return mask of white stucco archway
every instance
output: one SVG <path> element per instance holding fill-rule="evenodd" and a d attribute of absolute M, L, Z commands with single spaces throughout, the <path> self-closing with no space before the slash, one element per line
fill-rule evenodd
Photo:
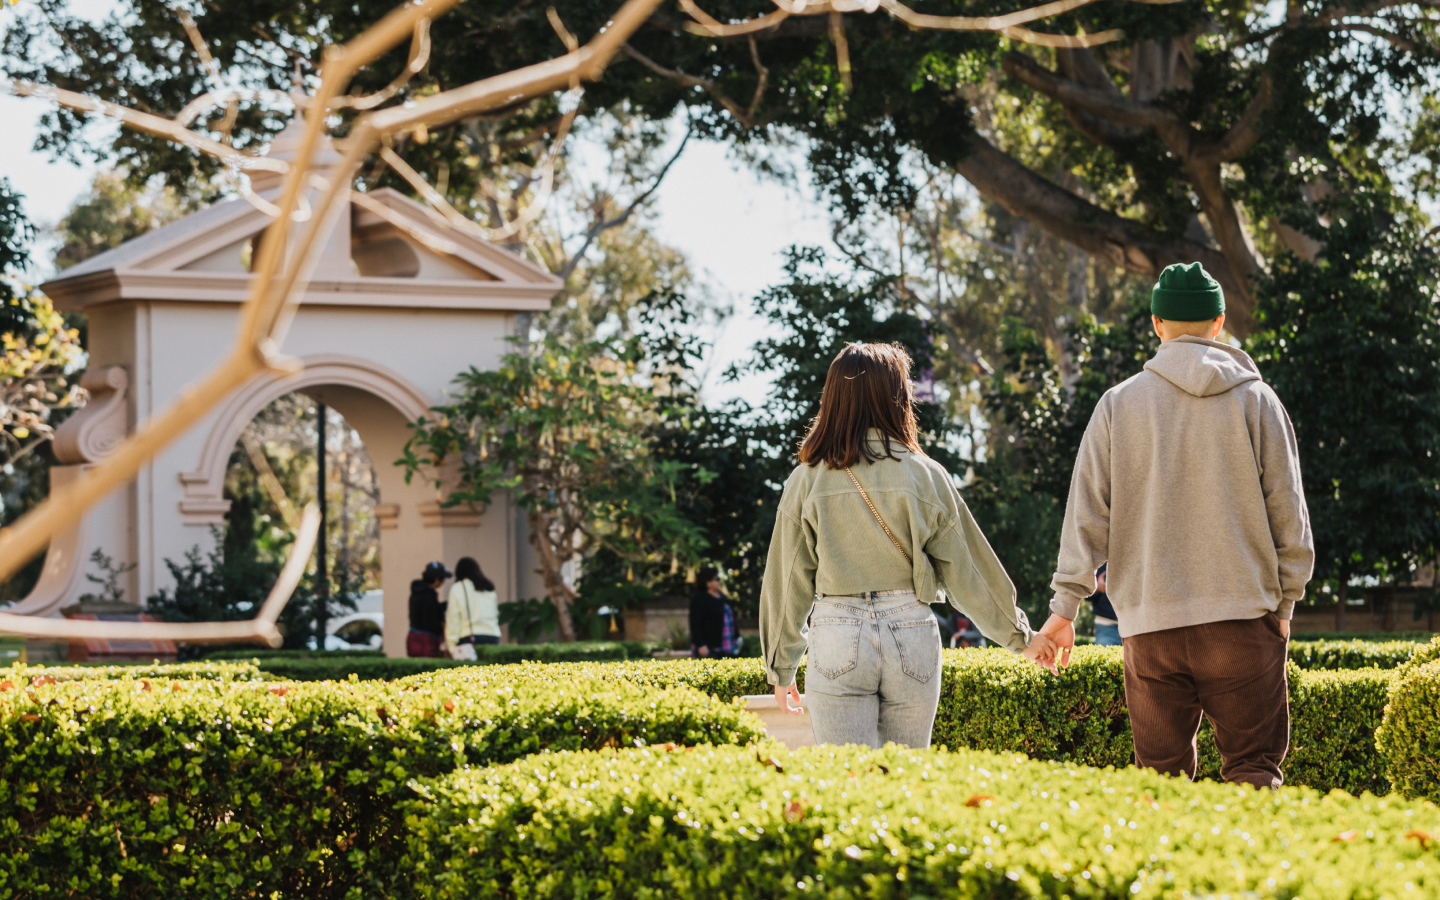
<path fill-rule="evenodd" d="M 360 434 L 374 462 L 381 489 L 380 520 L 387 653 L 403 655 L 409 584 L 428 560 L 475 556 L 500 589 L 503 601 L 541 593 L 519 519 L 504 497 L 485 510 L 440 508 L 433 488 L 420 477 L 409 485 L 396 465 L 415 421 L 443 399 L 458 372 L 496 366 L 530 313 L 548 309 L 561 281 L 499 247 L 436 219 L 427 209 L 391 189 L 382 189 L 338 219 L 280 349 L 302 365 L 292 376 L 260 376 L 238 389 L 144 467 L 135 481 L 92 510 L 74 540 L 56 542 L 55 559 L 47 560 L 45 596 L 30 598 L 37 614 L 53 613 L 82 580 L 78 572 L 94 546 L 133 569 L 126 598 L 140 603 L 170 582 L 165 560 L 179 560 L 194 545 L 208 548 L 229 507 L 222 493 L 226 462 L 245 425 L 276 397 L 299 390 L 337 409 Z M 270 219 L 242 198 L 211 206 L 88 260 L 43 286 L 61 310 L 87 313 L 91 367 L 126 385 L 70 425 L 63 462 L 80 465 L 100 459 L 121 435 L 169 404 L 227 353 L 250 279 L 246 260 Z M 297 138 L 293 126 L 277 137 L 270 154 L 288 159 Z M 253 185 L 263 198 L 280 189 L 260 172 Z M 316 156 L 320 174 L 339 157 L 326 145 Z"/>

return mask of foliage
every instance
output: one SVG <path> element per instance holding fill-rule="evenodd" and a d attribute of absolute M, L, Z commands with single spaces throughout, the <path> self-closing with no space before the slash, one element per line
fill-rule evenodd
<path fill-rule="evenodd" d="M 1329 253 L 1313 264 L 1293 255 L 1281 255 L 1264 287 L 1258 320 L 1262 329 L 1252 342 L 1252 350 L 1266 378 L 1287 407 L 1295 426 L 1316 548 L 1316 578 L 1336 580 L 1343 593 L 1355 577 L 1372 576 L 1385 581 L 1408 582 L 1415 569 L 1440 555 L 1440 409 L 1440 295 L 1440 263 L 1418 216 L 1376 192 L 1365 189 L 1324 204 L 1329 224 L 1308 227 L 1312 236 L 1344 251 Z"/>
<path fill-rule="evenodd" d="M 1044 619 L 1051 595 L 1050 587 L 1074 462 L 1095 407 L 1106 391 L 1140 371 L 1157 346 L 1147 306 L 1137 298 L 1123 321 L 1107 325 L 1083 314 L 1064 327 L 1064 355 L 1060 361 L 1037 332 L 1012 319 L 1001 328 L 1003 360 L 984 391 L 983 402 L 992 432 L 987 457 L 974 461 L 972 481 L 961 492 L 1015 584 L 1021 605 L 1036 623 Z"/>
<path fill-rule="evenodd" d="M 577 595 L 561 573 L 570 560 L 604 547 L 636 566 L 669 562 L 672 571 L 699 561 L 707 543 L 700 528 L 684 516 L 676 501 L 689 484 L 706 485 L 713 475 L 702 467 L 652 455 L 646 440 L 647 430 L 665 410 L 674 374 L 642 371 L 643 350 L 638 338 L 586 342 L 572 347 L 551 335 L 505 354 L 497 371 L 470 370 L 456 379 L 460 388 L 453 403 L 436 407 L 429 418 L 416 423 L 403 458 L 407 479 L 424 472 L 447 505 L 490 503 L 495 492 L 509 489 L 514 502 L 526 511 L 548 596 L 557 609 L 562 640 L 575 637 L 570 608 Z"/>
<path fill-rule="evenodd" d="M 547 600 L 528 598 L 513 601 L 499 605 L 499 624 L 509 626 L 509 636 L 520 643 L 530 643 L 543 634 L 554 631 L 558 623 L 558 612 L 553 604 Z"/>
<path fill-rule="evenodd" d="M 206 680 L 229 682 L 251 682 L 264 680 L 264 676 L 253 662 L 234 660 L 208 660 L 201 662 L 111 665 L 89 664 L 52 666 L 42 665 L 16 665 L 0 669 L 0 682 L 9 682 L 13 686 L 57 682 L 104 680 L 116 680 L 142 684 L 152 678 L 156 683 L 177 681 Z"/>
<path fill-rule="evenodd" d="M 1408 640 L 1375 641 L 1359 640 L 1338 640 L 1296 641 L 1292 639 L 1289 646 L 1289 658 L 1301 668 L 1309 670 L 1330 670 L 1372 668 L 1391 669 L 1400 667 L 1408 661 L 1417 650 L 1417 642 Z"/>
<path fill-rule="evenodd" d="M 1440 802 L 1440 716 L 1440 646 L 1430 645 L 1436 649 L 1427 655 L 1430 659 L 1405 671 L 1392 687 L 1383 722 L 1376 734 L 1377 746 L 1386 763 L 1386 774 L 1398 792 L 1406 796 Z"/>
<path fill-rule="evenodd" d="M 156 187 L 140 184 L 120 170 L 103 170 L 96 175 L 88 193 L 77 200 L 55 228 L 55 235 L 61 242 L 54 259 L 56 269 L 61 271 L 199 209 L 205 200 L 213 199 L 213 191 L 205 191 L 192 182 Z"/>
<path fill-rule="evenodd" d="M 422 897 L 590 896 L 623 887 L 633 896 L 754 897 L 1178 898 L 1191 896 L 1342 897 L 1424 895 L 1440 890 L 1440 849 L 1432 836 L 1440 827 L 1440 810 L 1370 797 L 1323 796 L 1312 790 L 1259 791 L 1234 785 L 1192 784 L 1144 771 L 1095 769 L 981 752 L 918 751 L 896 746 L 873 750 L 853 747 L 809 747 L 795 752 L 725 747 L 686 752 L 657 747 L 536 757 L 519 766 L 458 773 L 426 784 L 406 815 L 415 828 L 407 849 L 421 875 L 415 880 Z"/>
<path fill-rule="evenodd" d="M 702 527 L 712 543 L 707 558 L 725 573 L 731 595 L 743 612 L 755 609 L 782 486 L 795 465 L 797 448 L 816 413 L 829 364 L 847 342 L 894 342 L 904 346 L 914 360 L 913 377 L 921 379 L 933 368 L 932 332 L 897 289 L 896 279 L 856 271 L 841 277 L 827 270 L 826 254 L 815 248 L 790 248 L 785 259 L 786 281 L 768 289 L 755 299 L 756 311 L 771 323 L 779 336 L 759 340 L 749 360 L 730 369 L 728 377 L 772 377 L 774 383 L 765 406 L 756 409 L 738 402 L 719 409 L 692 409 L 655 432 L 656 455 L 697 465 L 717 474 L 709 489 L 696 494 L 685 512 Z M 923 450 L 955 471 L 955 433 L 936 402 L 922 401 L 917 406 Z"/>
<path fill-rule="evenodd" d="M 412 795 L 408 782 L 470 766 L 508 763 L 539 751 L 657 743 L 754 743 L 762 734 L 757 720 L 743 711 L 682 687 L 659 691 L 618 683 L 532 681 L 522 672 L 495 668 L 488 681 L 470 680 L 460 692 L 439 683 L 417 692 L 377 683 L 265 684 L 194 680 L 115 679 L 49 683 L 32 668 L 0 695 L 0 839 L 10 850 L 0 861 L 0 884 L 16 896 L 139 897 L 165 892 L 190 897 L 285 896 L 325 898 L 410 895 L 416 873 L 398 859 L 410 827 L 397 810 L 398 802 Z"/>
<path fill-rule="evenodd" d="M 254 617 L 278 575 L 282 565 L 257 558 L 253 550 L 247 554 L 225 546 L 216 528 L 214 549 L 204 554 L 198 545 L 189 549 L 180 563 L 167 559 L 165 563 L 174 583 L 173 588 L 162 588 L 146 600 L 147 611 L 163 621 L 184 622 L 238 621 Z"/>
<path fill-rule="evenodd" d="M 488 667 L 524 663 L 555 664 L 575 661 L 600 662 L 648 659 L 654 647 L 649 643 L 640 641 L 611 642 L 598 641 L 579 641 L 535 644 L 478 645 L 476 661 L 463 661 L 444 658 L 389 658 L 380 656 L 321 653 L 301 656 L 257 656 L 252 659 L 261 671 L 282 679 L 310 682 L 356 678 L 363 680 L 393 680 L 426 673 L 471 667 Z M 491 676 L 477 675 L 482 681 Z"/>
<path fill-rule="evenodd" d="M 100 594 L 81 594 L 77 602 L 120 603 L 124 601 L 124 588 L 121 583 L 126 574 L 136 568 L 136 564 L 116 565 L 113 560 L 100 549 L 96 548 L 91 555 L 90 560 L 93 565 L 106 574 L 103 578 L 86 572 L 86 579 L 92 583 L 100 586 Z"/>
<path fill-rule="evenodd" d="M 1426 643 L 1434 636 L 1434 632 L 1292 632 L 1291 643 L 1321 641 L 1364 641 L 1384 643 L 1395 641 L 1403 641 L 1413 643 Z"/>

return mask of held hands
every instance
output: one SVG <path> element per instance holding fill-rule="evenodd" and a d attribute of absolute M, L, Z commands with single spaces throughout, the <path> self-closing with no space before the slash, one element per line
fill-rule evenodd
<path fill-rule="evenodd" d="M 1058 645 L 1052 640 L 1041 632 L 1035 632 L 1028 647 L 1021 651 L 1021 655 L 1057 675 L 1058 673 L 1056 666 L 1056 660 L 1059 650 Z"/>
<path fill-rule="evenodd" d="M 804 709 L 800 705 L 801 698 L 796 685 L 793 683 L 787 687 L 774 686 L 774 695 L 779 708 L 792 715 L 803 715 Z M 792 699 L 796 705 L 792 707 L 789 703 Z"/>
<path fill-rule="evenodd" d="M 1061 668 L 1068 667 L 1075 642 L 1075 630 L 1073 621 L 1053 613 L 1039 631 L 1057 646 L 1055 661 Z"/>

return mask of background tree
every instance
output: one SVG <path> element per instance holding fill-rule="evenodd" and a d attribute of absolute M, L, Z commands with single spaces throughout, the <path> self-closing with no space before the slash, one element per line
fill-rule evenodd
<path fill-rule="evenodd" d="M 538 555 L 546 592 L 557 611 L 560 639 L 575 640 L 572 608 L 578 593 L 566 577 L 566 567 L 603 548 L 634 568 L 667 566 L 672 573 L 696 563 L 707 545 L 701 531 L 677 507 L 681 489 L 690 478 L 704 485 L 712 475 L 701 467 L 652 455 L 645 435 L 663 411 L 671 391 L 669 373 L 643 370 L 639 339 L 592 341 L 573 346 L 551 335 L 506 354 L 496 372 L 472 369 L 459 377 L 456 401 L 433 409 L 430 417 L 417 423 L 403 460 L 408 478 L 420 473 L 432 480 L 445 505 L 491 503 L 494 493 L 506 489 L 527 514 L 530 540 Z"/>
<path fill-rule="evenodd" d="M 1286 405 L 1295 426 L 1317 554 L 1316 578 L 1331 580 L 1337 589 L 1337 629 L 1344 631 L 1346 602 L 1351 584 L 1362 578 L 1408 583 L 1418 567 L 1434 562 L 1440 549 L 1440 304 L 1440 260 L 1426 243 L 1425 222 L 1413 211 L 1376 192 L 1365 191 L 1321 203 L 1328 225 L 1309 224 L 1308 231 L 1316 242 L 1344 252 L 1328 251 L 1314 263 L 1293 255 L 1282 256 L 1262 290 L 1258 333 L 1252 347 L 1262 371 Z"/>
<path fill-rule="evenodd" d="M 958 454 L 959 436 L 936 402 L 922 398 L 933 363 L 931 326 L 914 312 L 915 304 L 902 295 L 897 280 L 862 271 L 841 275 L 826 271 L 826 254 L 815 248 L 792 248 L 785 267 L 787 281 L 762 293 L 756 302 L 759 312 L 777 326 L 781 336 L 760 341 L 749 360 L 732 368 L 731 377 L 754 374 L 774 376 L 774 389 L 762 408 L 738 401 L 717 409 L 697 409 L 656 432 L 657 454 L 699 466 L 716 473 L 715 481 L 684 508 L 712 542 L 706 556 L 726 572 L 740 607 L 753 612 L 758 602 L 760 584 L 783 484 L 797 463 L 798 446 L 816 414 L 829 363 L 845 344 L 852 341 L 896 342 L 908 349 L 914 362 L 913 375 L 923 383 L 918 408 L 923 449 L 961 479 L 965 473 Z"/>
<path fill-rule="evenodd" d="M 662 9 L 576 110 L 582 118 L 617 111 L 659 123 L 684 107 L 698 133 L 758 146 L 791 135 L 806 139 L 813 176 L 845 215 L 913 207 L 918 183 L 906 166 L 907 150 L 965 178 L 983 197 L 1117 269 L 1152 279 L 1165 264 L 1201 260 L 1226 288 L 1235 334 L 1248 334 L 1256 284 L 1280 246 L 1313 260 L 1319 248 L 1280 215 L 1372 173 L 1409 172 L 1386 162 L 1426 142 L 1422 97 L 1440 64 L 1430 0 L 1264 3 L 1189 0 L 1164 6 L 1129 3 L 1089 4 L 1030 26 L 1055 36 L 1123 29 L 1123 38 L 1099 48 L 1041 49 L 1014 45 L 996 33 L 912 29 L 887 14 L 796 15 L 750 34 L 719 38 L 696 33 L 676 10 Z M 36 0 L 25 24 L 6 33 L 6 66 L 15 77 L 97 91 L 106 98 L 172 113 L 203 88 L 208 75 L 174 11 L 157 0 L 134 0 L 98 27 L 65 11 L 62 0 Z M 192 9 L 225 78 L 251 88 L 285 91 L 294 79 L 313 81 L 323 41 L 347 38 L 382 11 L 383 4 L 320 2 L 300 7 L 268 0 L 242 7 Z M 394 103 L 561 51 L 565 41 L 541 3 L 461 5 L 434 31 L 428 69 L 394 95 Z M 493 160 L 505 157 L 536 172 L 547 137 L 561 132 L 569 99 L 554 97 L 516 109 L 508 116 L 415 136 L 402 149 L 407 161 L 458 196 L 484 203 Z M 209 162 L 140 134 L 87 142 L 77 117 L 52 114 L 42 143 L 61 153 L 99 152 L 141 174 L 204 180 Z M 216 110 L 207 127 L 251 147 L 283 124 L 273 104 L 248 104 L 233 119 Z M 603 27 L 612 5 L 598 0 L 564 0 L 553 7 L 569 33 L 591 33 Z M 715 0 L 706 11 L 722 22 L 742 21 L 774 9 L 758 0 Z M 984 15 L 1013 10 L 1005 4 L 942 2 L 927 13 Z M 370 92 L 391 68 L 377 67 L 355 87 Z M 107 62 L 119 56 L 131 62 L 118 72 Z M 1394 190 L 1423 190 L 1413 177 Z"/>

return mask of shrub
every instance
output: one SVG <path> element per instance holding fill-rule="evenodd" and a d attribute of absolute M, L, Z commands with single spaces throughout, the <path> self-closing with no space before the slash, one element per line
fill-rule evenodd
<path fill-rule="evenodd" d="M 1386 773 L 1396 790 L 1409 797 L 1424 798 L 1440 802 L 1440 641 L 1424 648 L 1430 659 L 1405 670 L 1392 687 L 1382 724 L 1376 733 L 1376 744 L 1385 761 Z"/>
<path fill-rule="evenodd" d="M 28 686 L 35 678 L 64 682 L 80 680 L 152 679 L 157 682 L 198 680 L 229 681 L 257 681 L 267 678 L 253 662 L 221 661 L 222 662 L 127 664 L 122 665 L 86 664 L 55 666 L 18 664 L 7 668 L 0 668 L 0 682 L 9 681 L 20 687 Z"/>
<path fill-rule="evenodd" d="M 1001 649 L 943 651 L 941 698 L 932 738 L 933 744 L 1003 752 L 1022 752 L 1032 757 L 1095 766 L 1127 766 L 1133 762 L 1133 745 L 1124 694 L 1122 654 L 1120 648 L 1082 647 L 1074 651 L 1071 665 L 1056 677 L 1011 652 Z M 1373 735 L 1381 721 L 1393 672 L 1374 669 L 1306 672 L 1289 667 L 1292 726 L 1292 748 L 1283 767 L 1288 784 L 1304 784 L 1320 790 L 1342 789 L 1352 793 L 1388 791 L 1383 762 L 1375 753 Z M 738 696 L 771 693 L 760 660 L 686 660 L 537 667 L 534 677 L 616 679 L 655 686 L 686 685 L 728 701 Z M 475 671 L 452 670 L 406 678 L 401 684 L 422 686 L 436 680 L 458 691 L 468 678 L 485 676 Z M 1200 737 L 1200 775 L 1218 779 L 1221 763 L 1207 722 Z M 804 666 L 796 679 L 804 687 Z"/>
<path fill-rule="evenodd" d="M 1311 670 L 1326 670 L 1372 668 L 1392 669 L 1404 664 L 1417 649 L 1416 642 L 1400 640 L 1381 642 L 1358 640 L 1338 641 L 1323 640 L 1306 642 L 1291 642 L 1288 657 L 1302 669 Z"/>
<path fill-rule="evenodd" d="M 1405 641 L 1415 643 L 1426 643 L 1436 636 L 1433 632 L 1423 631 L 1398 631 L 1396 632 L 1298 632 L 1291 635 L 1292 642 L 1334 641 L 1344 641 L 1359 640 L 1379 642 Z"/>
<path fill-rule="evenodd" d="M 661 690 L 627 684 L 498 677 L 505 669 L 490 669 L 497 677 L 469 680 L 460 691 L 441 684 L 407 690 L 381 683 L 282 684 L 119 678 L 47 683 L 0 691 L 0 846 L 0 892 L 7 896 L 146 897 L 168 890 L 187 897 L 284 896 L 302 897 L 389 896 L 404 890 L 413 874 L 394 865 L 405 827 L 396 811 L 410 778 L 441 775 L 459 767 L 508 762 L 540 751 L 672 742 L 683 744 L 757 741 L 761 733 L 758 719 L 684 686 Z"/>
<path fill-rule="evenodd" d="M 463 661 L 444 658 L 389 658 L 382 655 L 336 654 L 315 654 L 292 656 L 258 656 L 254 660 L 261 670 L 287 680 L 306 681 L 344 680 L 353 675 L 362 680 L 391 680 L 425 672 L 464 667 L 504 665 L 526 662 L 607 661 L 623 661 L 634 658 L 648 658 L 653 651 L 649 642 L 597 642 L 551 643 L 532 645 L 481 645 L 476 647 L 477 661 Z"/>
<path fill-rule="evenodd" d="M 676 753 L 653 747 L 619 752 L 546 755 L 516 765 L 453 774 L 421 787 L 424 799 L 410 803 L 408 855 L 419 872 L 414 888 L 421 896 L 445 898 L 614 896 L 707 898 L 768 897 L 1140 898 L 1225 896 L 1335 898 L 1436 896 L 1440 887 L 1440 810 L 1366 796 L 1359 799 L 1294 788 L 1273 792 L 1213 783 L 1192 784 L 1142 771 L 1099 770 L 971 751 L 948 753 L 903 749 L 811 748 L 793 753 L 721 746 Z"/>
<path fill-rule="evenodd" d="M 1414 670 L 1426 665 L 1435 660 L 1440 659 L 1440 635 L 1427 644 L 1417 648 L 1410 658 L 1401 665 L 1399 675 L 1404 676 Z"/>

